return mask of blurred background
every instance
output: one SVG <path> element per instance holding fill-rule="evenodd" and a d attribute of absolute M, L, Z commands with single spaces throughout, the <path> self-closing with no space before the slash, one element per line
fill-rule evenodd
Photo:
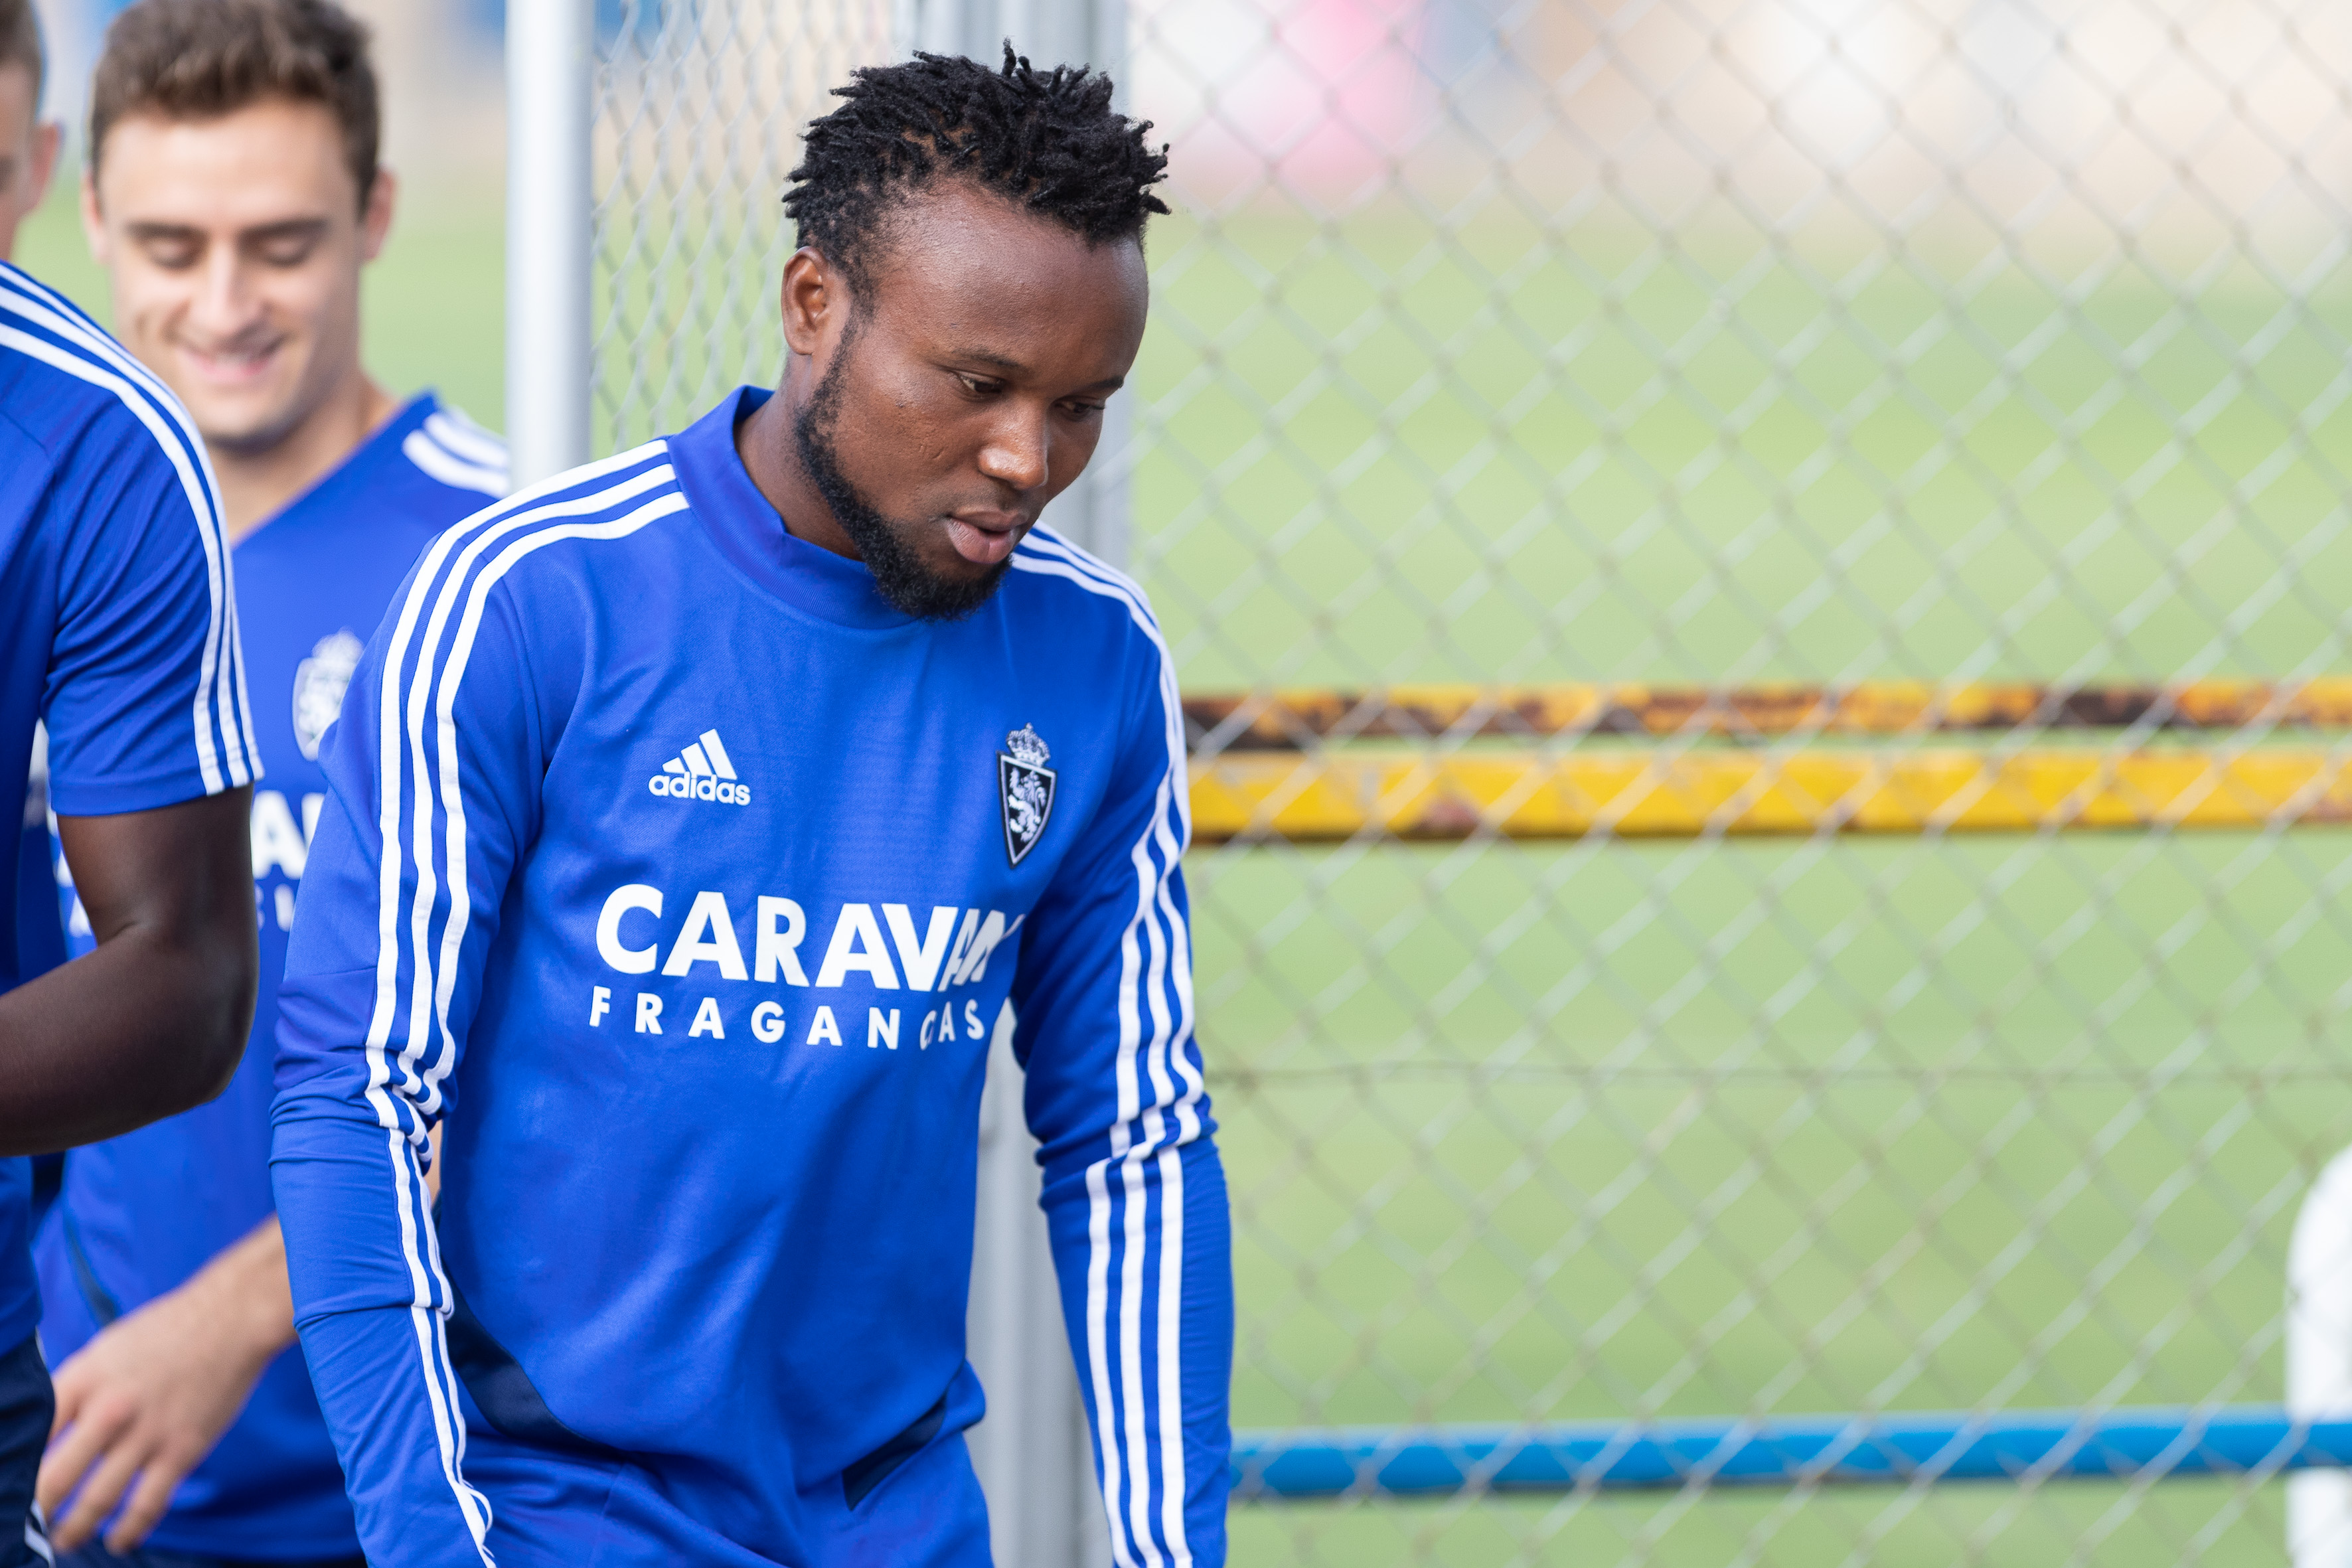
<path fill-rule="evenodd" d="M 1131 105 L 1172 142 L 1171 216 L 1153 226 L 1154 322 L 1087 504 L 1154 597 L 1190 699 L 1202 844 L 1192 857 L 1202 1034 L 1233 1185 L 1241 1310 L 1234 1416 L 1246 1428 L 2252 1403 L 2282 1397 L 2290 1230 L 2318 1171 L 2352 1140 L 2349 712 L 2308 699 L 2352 668 L 2352 7 L 2329 0 L 1139 0 L 1098 8 Z M 824 89 L 908 37 L 901 8 L 864 0 L 612 0 L 599 12 L 595 438 L 602 448 L 681 426 L 739 379 L 772 380 L 782 176 Z M 2282 1483 L 2265 1475 L 2199 1480 L 1605 1494 L 1241 1505 L 1239 1563 L 2284 1563 Z M 490 0 L 363 0 L 380 32 L 402 217 L 368 288 L 369 358 L 396 392 L 432 383 L 493 426 L 501 412 L 502 17 Z M 49 0 L 54 111 L 68 121 L 108 5 Z M 26 235 L 24 260 L 105 313 L 63 191 Z M 1906 767 L 1961 782 L 1914 798 Z"/>

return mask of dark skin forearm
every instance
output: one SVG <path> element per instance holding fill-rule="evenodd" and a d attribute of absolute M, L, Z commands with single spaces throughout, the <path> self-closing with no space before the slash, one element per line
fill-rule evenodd
<path fill-rule="evenodd" d="M 110 1137 L 200 1103 L 221 1092 L 239 1062 L 255 1003 L 258 962 L 249 844 L 250 790 L 241 788 L 179 805 L 119 816 L 59 818 L 59 835 L 99 945 L 95 952 L 0 996 L 0 1155 L 48 1152 Z"/>

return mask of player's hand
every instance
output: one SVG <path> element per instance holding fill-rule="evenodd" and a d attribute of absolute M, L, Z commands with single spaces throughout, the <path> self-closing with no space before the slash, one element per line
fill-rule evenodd
<path fill-rule="evenodd" d="M 294 1340 L 282 1247 L 274 1217 L 176 1289 L 115 1321 L 55 1373 L 56 1415 L 49 1447 L 39 1468 L 36 1496 L 52 1522 L 49 1537 L 59 1552 L 74 1551 L 93 1536 L 128 1491 L 129 1502 L 105 1541 L 110 1550 L 126 1553 L 144 1539 L 165 1512 L 177 1485 L 208 1454 L 241 1411 L 268 1364 Z M 56 1510 L 79 1488 L 71 1511 L 60 1520 Z"/>

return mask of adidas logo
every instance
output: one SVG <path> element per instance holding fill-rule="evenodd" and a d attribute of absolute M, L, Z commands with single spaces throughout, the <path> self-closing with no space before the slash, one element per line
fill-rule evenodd
<path fill-rule="evenodd" d="M 750 786 L 739 782 L 730 760 L 715 729 L 703 731 L 697 742 L 685 747 L 679 756 L 662 763 L 662 771 L 649 777 L 648 789 L 653 795 L 680 800 L 700 800 L 743 805 L 751 801 Z"/>

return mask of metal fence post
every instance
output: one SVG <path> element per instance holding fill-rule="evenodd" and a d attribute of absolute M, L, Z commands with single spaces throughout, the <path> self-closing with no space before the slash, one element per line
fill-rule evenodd
<path fill-rule="evenodd" d="M 506 294 L 506 423 L 512 482 L 521 488 L 581 463 L 589 457 L 592 136 L 591 99 L 594 22 L 593 0 L 508 0 L 505 45 L 509 100 Z"/>
<path fill-rule="evenodd" d="M 990 1506 L 992 1557 L 1003 1568 L 1087 1568 L 1108 1563 L 1108 1540 L 1090 1458 L 1091 1447 L 1063 1320 L 1042 1213 L 1037 1205 L 1042 1182 L 1021 1106 L 1023 1077 L 1012 1055 L 1013 1014 L 1007 1005 L 993 1034 L 982 1112 L 975 1252 L 968 1323 L 969 1353 L 987 1392 L 987 1417 L 967 1436 L 972 1459 Z"/>

